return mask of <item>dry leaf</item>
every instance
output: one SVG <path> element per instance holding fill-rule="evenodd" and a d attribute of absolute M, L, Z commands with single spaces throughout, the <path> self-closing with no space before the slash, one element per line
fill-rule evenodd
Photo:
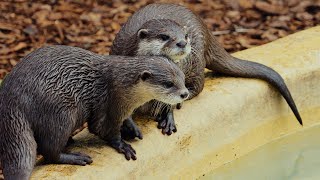
<path fill-rule="evenodd" d="M 288 11 L 288 9 L 282 6 L 271 4 L 268 3 L 264 1 L 257 1 L 255 4 L 255 6 L 257 9 L 267 13 L 274 14 L 286 14 Z"/>

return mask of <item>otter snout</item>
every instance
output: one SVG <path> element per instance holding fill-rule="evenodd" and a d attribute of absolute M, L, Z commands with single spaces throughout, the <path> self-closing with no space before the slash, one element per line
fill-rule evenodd
<path fill-rule="evenodd" d="M 185 48 L 187 44 L 188 43 L 184 40 L 182 40 L 175 45 L 180 48 Z"/>
<path fill-rule="evenodd" d="M 182 100 L 186 100 L 189 96 L 189 92 L 186 88 L 186 90 L 183 90 L 180 95 L 180 96 Z"/>

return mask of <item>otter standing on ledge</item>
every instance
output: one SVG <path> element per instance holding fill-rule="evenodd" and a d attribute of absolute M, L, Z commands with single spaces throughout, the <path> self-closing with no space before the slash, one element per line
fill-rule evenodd
<path fill-rule="evenodd" d="M 193 98 L 202 91 L 204 84 L 204 69 L 207 68 L 222 74 L 235 77 L 256 78 L 264 80 L 275 86 L 285 99 L 289 105 L 300 124 L 302 125 L 302 120 L 289 91 L 282 77 L 274 70 L 264 65 L 257 63 L 239 59 L 230 55 L 220 46 L 215 38 L 200 18 L 190 10 L 183 6 L 172 4 L 150 4 L 139 10 L 130 17 L 116 36 L 111 49 L 111 54 L 135 56 L 136 55 L 159 55 L 168 57 L 178 64 L 186 75 L 186 85 L 190 92 L 189 99 Z M 163 128 L 163 133 L 170 134 L 176 131 L 173 115 L 173 108 L 169 106 L 168 110 L 158 114 L 159 127 Z M 133 122 L 131 117 L 125 121 L 125 126 L 132 126 L 123 128 L 136 130 L 123 132 L 134 138 L 134 136 L 141 137 L 140 132 Z M 159 106 L 159 102 L 152 101 L 144 106 L 143 110 L 149 109 L 149 111 L 153 111 L 153 106 L 158 106 L 158 109 L 164 109 L 167 105 L 162 104 L 163 107 Z"/>
<path fill-rule="evenodd" d="M 153 99 L 172 104 L 180 103 L 188 97 L 188 91 L 184 85 L 185 77 L 183 73 L 174 63 L 163 57 L 134 57 L 112 56 L 102 56 L 80 48 L 64 46 L 52 46 L 38 49 L 25 57 L 6 77 L 0 87 L 0 161 L 5 179 L 10 180 L 24 180 L 29 179 L 36 159 L 36 151 L 44 156 L 45 160 L 54 163 L 84 165 L 92 163 L 90 156 L 79 153 L 62 153 L 72 132 L 83 124 L 87 119 L 89 131 L 99 136 L 120 153 L 124 154 L 127 160 L 136 158 L 135 150 L 128 144 L 123 141 L 120 134 L 120 128 L 124 118 L 128 117 L 136 108 Z M 170 88 L 165 85 L 172 84 Z"/>

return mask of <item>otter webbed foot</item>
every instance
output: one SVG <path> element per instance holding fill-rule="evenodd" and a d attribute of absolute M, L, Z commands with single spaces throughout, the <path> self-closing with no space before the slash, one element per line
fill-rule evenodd
<path fill-rule="evenodd" d="M 175 123 L 173 114 L 173 110 L 171 108 L 169 112 L 166 112 L 168 111 L 163 112 L 156 117 L 156 121 L 158 122 L 158 126 L 156 126 L 160 129 L 162 129 L 162 133 L 164 134 L 171 135 L 174 131 L 174 133 L 178 131 L 177 130 Z"/>
<path fill-rule="evenodd" d="M 61 164 L 65 164 L 80 165 L 84 166 L 93 162 L 90 156 L 87 155 L 82 153 L 61 153 L 59 158 L 55 163 Z"/>
<path fill-rule="evenodd" d="M 119 141 L 118 139 L 116 140 L 110 141 L 110 146 L 117 150 L 120 153 L 124 154 L 126 159 L 128 160 L 132 159 L 134 160 L 138 159 L 136 157 L 136 152 L 132 147 L 130 144 L 128 144 L 121 139 Z"/>
<path fill-rule="evenodd" d="M 123 124 L 120 131 L 121 133 L 121 137 L 126 140 L 128 140 L 135 139 L 136 137 L 140 139 L 143 139 L 143 137 L 142 133 L 137 125 L 136 125 L 131 116 L 128 119 L 124 120 Z"/>

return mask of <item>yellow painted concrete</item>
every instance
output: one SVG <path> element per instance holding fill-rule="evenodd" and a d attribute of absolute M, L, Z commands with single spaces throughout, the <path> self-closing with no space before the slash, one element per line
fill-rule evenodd
<path fill-rule="evenodd" d="M 201 180 L 279 180 L 315 180 L 320 179 L 320 173 L 319 169 L 320 159 L 320 145 L 319 141 L 320 131 L 320 123 L 319 125 L 306 128 L 302 128 L 302 130 L 279 138 L 258 148 L 238 159 L 217 168 L 208 174 L 199 178 Z"/>
<path fill-rule="evenodd" d="M 123 155 L 107 146 L 100 140 L 84 130 L 76 136 L 77 143 L 72 150 L 84 152 L 90 155 L 94 162 L 90 165 L 84 167 L 68 165 L 47 165 L 37 166 L 33 174 L 33 179 L 127 179 L 155 178 L 160 179 L 194 179 L 225 163 L 233 160 L 280 136 L 302 130 L 304 128 L 320 123 L 320 26 L 288 36 L 271 43 L 234 54 L 235 56 L 265 64 L 273 68 L 283 76 L 301 113 L 305 126 L 300 126 L 283 98 L 269 85 L 263 81 L 239 78 L 220 77 L 214 78 L 208 76 L 204 91 L 197 97 L 190 101 L 184 103 L 183 108 L 175 111 L 175 116 L 178 132 L 170 136 L 163 136 L 156 127 L 156 123 L 152 121 L 142 120 L 138 122 L 144 134 L 144 140 L 131 142 L 132 146 L 136 149 L 138 159 L 134 161 L 126 161 Z"/>

